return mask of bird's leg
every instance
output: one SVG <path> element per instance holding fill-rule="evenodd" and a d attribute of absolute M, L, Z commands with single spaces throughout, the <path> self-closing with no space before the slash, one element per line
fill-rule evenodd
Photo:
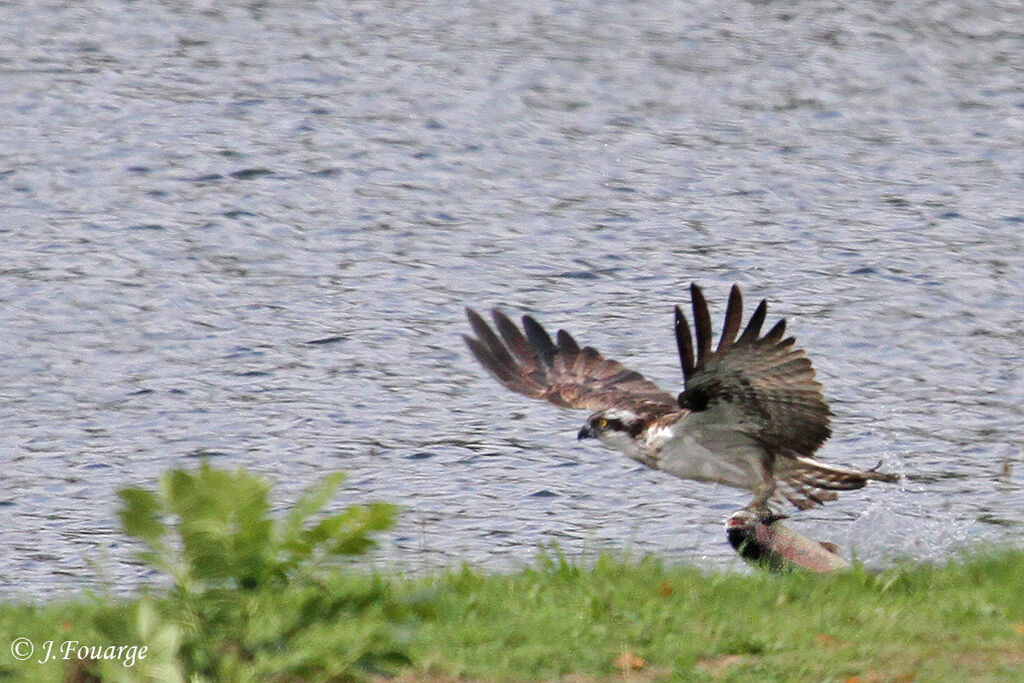
<path fill-rule="evenodd" d="M 783 519 L 788 518 L 788 515 L 777 513 L 771 510 L 767 503 L 767 499 L 762 501 L 758 498 L 743 509 L 752 512 L 762 524 L 771 525 Z"/>
<path fill-rule="evenodd" d="M 761 482 L 755 487 L 753 492 L 755 496 L 753 501 L 745 508 L 754 512 L 763 523 L 770 524 L 786 517 L 785 515 L 779 515 L 771 511 L 768 502 L 775 493 L 775 483 L 771 472 L 767 467 L 763 467 L 761 474 Z"/>

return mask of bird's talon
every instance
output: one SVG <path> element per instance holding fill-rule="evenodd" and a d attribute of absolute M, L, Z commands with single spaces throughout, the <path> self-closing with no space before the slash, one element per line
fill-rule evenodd
<path fill-rule="evenodd" d="M 756 515 L 759 521 L 764 524 L 769 526 L 781 520 L 788 518 L 788 515 L 774 512 L 766 505 L 761 505 L 753 504 L 747 508 Z"/>

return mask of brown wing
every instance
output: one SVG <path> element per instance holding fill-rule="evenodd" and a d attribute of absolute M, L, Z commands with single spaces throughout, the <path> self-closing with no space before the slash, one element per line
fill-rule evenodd
<path fill-rule="evenodd" d="M 766 316 L 766 303 L 763 299 L 737 339 L 742 321 L 742 297 L 737 286 L 732 286 L 723 331 L 718 347 L 712 350 L 712 329 L 707 304 L 700 288 L 693 283 L 691 290 L 696 346 L 682 309 L 676 306 L 676 336 L 686 389 L 678 398 L 680 406 L 695 411 L 708 410 L 723 402 L 732 403 L 743 412 L 749 424 L 754 425 L 752 434 L 770 451 L 777 454 L 792 453 L 811 456 L 830 435 L 830 411 L 825 402 L 811 363 L 802 350 L 794 347 L 794 337 L 783 338 L 786 320 L 781 320 L 763 337 L 760 332 Z"/>
<path fill-rule="evenodd" d="M 506 387 L 525 396 L 546 400 L 558 406 L 596 411 L 614 407 L 624 408 L 651 419 L 678 410 L 676 399 L 639 374 L 616 361 L 604 358 L 596 349 L 586 346 L 581 348 L 569 333 L 559 329 L 554 342 L 537 320 L 524 315 L 522 331 L 507 317 L 498 310 L 491 311 L 497 333 L 474 310 L 467 308 L 466 313 L 476 337 L 464 336 L 467 344 L 480 363 Z"/>

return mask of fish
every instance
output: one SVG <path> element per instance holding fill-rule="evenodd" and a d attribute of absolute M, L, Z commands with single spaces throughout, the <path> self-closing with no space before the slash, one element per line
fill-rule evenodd
<path fill-rule="evenodd" d="M 774 572 L 780 572 L 801 569 L 813 572 L 827 573 L 849 569 L 853 566 L 840 553 L 840 549 L 833 543 L 815 541 L 785 526 L 780 521 L 786 517 L 744 507 L 732 514 L 727 521 L 725 527 L 729 543 L 743 559 L 754 566 Z"/>

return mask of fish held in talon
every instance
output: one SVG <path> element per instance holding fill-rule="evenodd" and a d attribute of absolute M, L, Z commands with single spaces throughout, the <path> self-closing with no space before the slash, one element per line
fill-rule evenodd
<path fill-rule="evenodd" d="M 744 508 L 732 514 L 726 522 L 726 533 L 730 544 L 740 556 L 754 566 L 777 572 L 798 568 L 822 573 L 851 568 L 850 564 L 840 555 L 838 546 L 832 543 L 815 541 L 781 524 L 782 515 L 764 514 L 749 508 Z"/>

